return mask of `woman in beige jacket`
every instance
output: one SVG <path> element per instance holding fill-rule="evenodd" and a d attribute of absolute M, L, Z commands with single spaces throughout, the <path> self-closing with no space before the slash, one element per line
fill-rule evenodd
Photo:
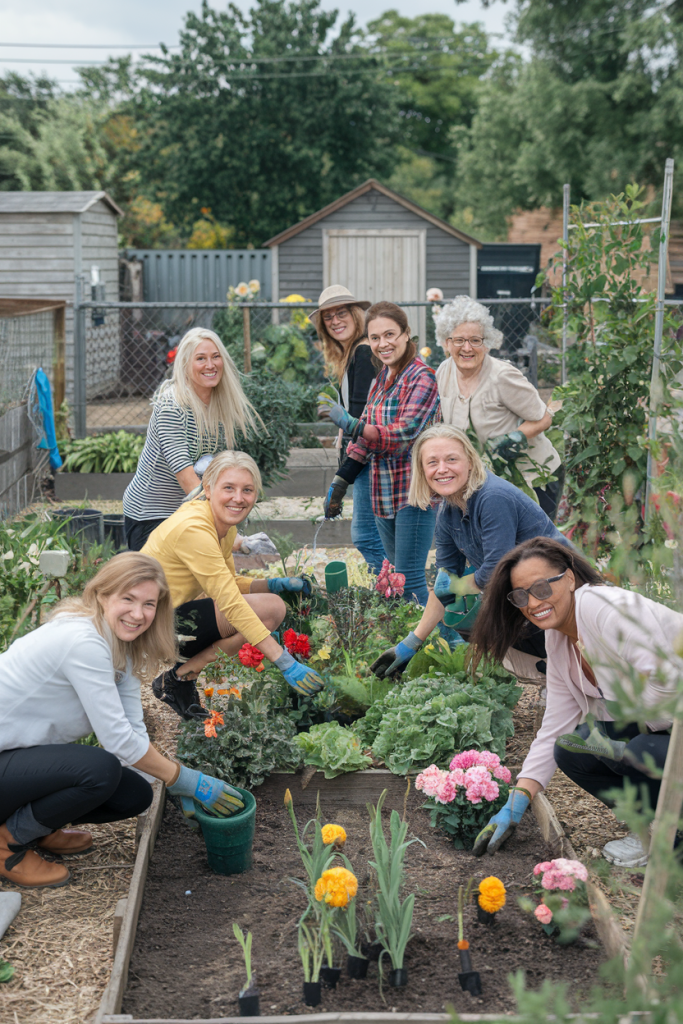
<path fill-rule="evenodd" d="M 564 482 L 564 471 L 559 454 L 544 433 L 552 425 L 552 415 L 536 389 L 519 370 L 508 361 L 491 357 L 489 349 L 500 345 L 503 335 L 493 327 L 493 318 L 485 307 L 467 296 L 459 296 L 442 308 L 436 320 L 436 338 L 449 356 L 438 368 L 437 377 L 443 421 L 466 432 L 472 427 L 479 441 L 508 462 L 514 462 L 536 495 L 541 507 L 551 520 L 555 518 Z"/>

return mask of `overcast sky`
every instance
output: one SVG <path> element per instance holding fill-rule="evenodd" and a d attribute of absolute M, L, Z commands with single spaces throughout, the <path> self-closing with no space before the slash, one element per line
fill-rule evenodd
<path fill-rule="evenodd" d="M 108 55 L 123 54 L 126 48 L 137 44 L 147 47 L 163 42 L 170 45 L 176 43 L 185 13 L 190 9 L 200 9 L 201 0 L 62 0 L 0 0 L 0 69 L 2 73 L 12 70 L 22 73 L 45 71 L 68 88 L 77 82 L 72 61 L 88 62 L 105 61 Z M 322 0 L 326 9 L 340 8 L 342 15 L 354 10 L 360 23 L 365 23 L 390 8 L 397 8 L 406 17 L 425 12 L 446 13 L 458 22 L 481 21 L 489 32 L 501 34 L 500 44 L 507 37 L 504 21 L 511 5 L 497 0 L 486 10 L 478 0 L 470 0 L 457 4 L 452 0 L 337 0 Z M 112 49 L 77 49 L 73 44 L 104 44 Z M 39 47 L 39 43 L 70 44 L 71 49 Z M 238 6 L 247 10 L 251 0 L 236 0 Z M 32 44 L 28 47 L 7 46 L 6 43 Z M 213 0 L 212 6 L 222 6 Z"/>

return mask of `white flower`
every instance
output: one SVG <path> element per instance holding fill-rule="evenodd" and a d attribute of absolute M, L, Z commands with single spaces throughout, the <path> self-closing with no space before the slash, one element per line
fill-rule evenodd
<path fill-rule="evenodd" d="M 241 282 L 235 287 L 235 292 L 238 296 L 242 297 L 246 297 L 249 292 L 249 286 L 246 282 Z"/>
<path fill-rule="evenodd" d="M 435 287 L 427 289 L 426 296 L 427 301 L 432 302 L 438 302 L 443 300 L 444 296 L 442 290 Z"/>
<path fill-rule="evenodd" d="M 14 554 L 13 550 L 10 549 L 10 550 L 6 552 L 2 555 L 2 559 L 5 560 L 9 560 L 13 558 Z"/>
<path fill-rule="evenodd" d="M 254 293 L 258 293 L 261 288 L 260 281 L 257 279 L 251 279 L 248 283 L 249 289 Z"/>
<path fill-rule="evenodd" d="M 668 539 L 663 543 L 666 548 L 674 550 L 678 548 L 678 544 L 677 540 L 673 539 Z"/>

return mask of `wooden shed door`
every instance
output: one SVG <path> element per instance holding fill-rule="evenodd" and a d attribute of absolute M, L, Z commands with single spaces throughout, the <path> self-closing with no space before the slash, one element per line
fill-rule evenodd
<path fill-rule="evenodd" d="M 376 229 L 323 229 L 323 266 L 324 288 L 336 283 L 345 286 L 358 298 L 374 302 L 384 300 L 396 302 L 424 301 L 426 292 L 425 272 L 426 254 L 426 230 Z M 425 336 L 425 307 L 407 309 L 412 335 L 418 334 L 423 343 Z"/>

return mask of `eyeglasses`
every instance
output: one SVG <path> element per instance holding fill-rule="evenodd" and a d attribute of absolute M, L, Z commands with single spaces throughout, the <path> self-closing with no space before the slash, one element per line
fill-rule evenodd
<path fill-rule="evenodd" d="M 552 596 L 552 588 L 551 584 L 558 581 L 565 575 L 567 570 L 566 569 L 563 573 L 549 578 L 536 581 L 530 588 L 526 589 L 519 588 L 514 590 L 507 594 L 507 600 L 517 608 L 525 608 L 528 604 L 529 594 L 539 600 L 547 599 Z"/>
<path fill-rule="evenodd" d="M 342 308 L 326 313 L 328 314 L 323 313 L 322 318 L 325 323 L 329 323 L 333 322 L 335 318 L 344 319 L 351 314 L 347 308 Z"/>
<path fill-rule="evenodd" d="M 484 338 L 457 338 L 447 338 L 446 341 L 451 343 L 455 348 L 461 348 L 465 343 L 469 343 L 474 348 L 480 348 L 484 343 Z"/>

